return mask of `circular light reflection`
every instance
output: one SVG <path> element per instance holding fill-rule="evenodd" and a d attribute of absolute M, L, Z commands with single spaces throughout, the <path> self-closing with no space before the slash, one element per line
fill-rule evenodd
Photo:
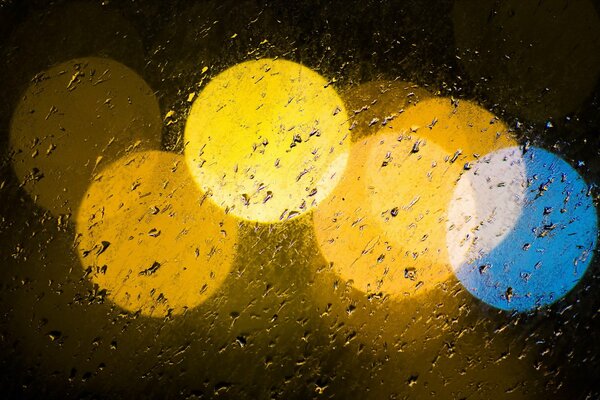
<path fill-rule="evenodd" d="M 383 292 L 394 297 L 417 292 L 424 293 L 449 277 L 451 272 L 444 228 L 449 204 L 456 183 L 464 171 L 479 155 L 495 149 L 516 144 L 506 131 L 506 127 L 491 114 L 469 102 L 454 103 L 447 99 L 431 99 L 423 101 L 401 114 L 376 135 L 361 139 L 353 145 L 345 175 L 330 197 L 315 210 L 313 219 L 317 238 L 326 259 L 333 263 L 334 270 L 361 291 L 374 293 Z"/>
<path fill-rule="evenodd" d="M 516 147 L 510 147 L 487 154 L 476 163 L 470 171 L 463 175 L 457 184 L 448 208 L 447 237 L 448 252 L 452 266 L 458 266 L 481 253 L 486 253 L 490 251 L 503 241 L 516 224 L 522 213 L 522 202 L 525 197 L 526 168 L 522 155 L 522 150 Z"/>
<path fill-rule="evenodd" d="M 291 61 L 264 59 L 239 64 L 224 71 L 209 82 L 194 102 L 185 127 L 185 155 L 188 166 L 197 184 L 212 196 L 213 200 L 232 214 L 247 220 L 269 223 L 290 219 L 314 207 L 328 194 L 338 181 L 345 166 L 349 144 L 348 118 L 343 103 L 331 85 L 322 77 L 308 68 Z"/>
<path fill-rule="evenodd" d="M 181 313 L 202 303 L 218 289 L 228 274 L 232 264 L 237 236 L 237 223 L 200 193 L 191 179 L 182 156 L 164 152 L 153 151 L 136 153 L 121 159 L 110 165 L 97 176 L 84 197 L 77 218 L 78 252 L 87 276 L 102 289 L 107 290 L 108 298 L 124 309 L 155 317 Z"/>
<path fill-rule="evenodd" d="M 162 124 L 157 99 L 144 80 L 129 68 L 113 60 L 92 57 L 71 60 L 53 67 L 35 77 L 32 83 L 23 95 L 12 117 L 10 139 L 13 150 L 13 167 L 24 188 L 38 204 L 56 215 L 75 212 L 79 203 L 89 184 L 92 175 L 106 164 L 134 149 L 160 148 Z"/>
<path fill-rule="evenodd" d="M 508 196 L 497 196 L 498 191 L 494 185 L 480 184 L 472 186 L 476 202 L 494 202 L 484 208 L 493 209 L 496 205 L 500 211 L 509 196 L 522 210 L 517 214 L 514 208 L 494 216 L 500 221 L 490 224 L 492 229 L 474 230 L 467 257 L 464 262 L 454 265 L 456 276 L 473 295 L 494 307 L 506 310 L 526 311 L 553 303 L 568 293 L 583 276 L 591 260 L 597 237 L 597 214 L 586 184 L 579 174 L 566 162 L 554 154 L 538 148 L 531 148 L 522 156 L 526 175 L 522 176 L 520 167 L 511 174 Z M 507 169 L 501 164 L 517 162 L 513 156 L 518 149 L 514 148 L 486 157 L 481 169 L 475 168 L 463 178 L 475 182 L 491 182 L 504 180 L 499 176 Z M 463 206 L 464 198 L 458 190 L 453 200 L 459 209 Z M 519 185 L 525 188 L 521 197 Z M 516 223 L 511 222 L 518 215 Z M 512 226 L 508 231 L 505 226 Z"/>

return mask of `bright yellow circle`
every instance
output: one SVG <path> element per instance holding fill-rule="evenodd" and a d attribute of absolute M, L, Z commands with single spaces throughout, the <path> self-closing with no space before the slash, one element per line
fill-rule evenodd
<path fill-rule="evenodd" d="M 108 59 L 90 57 L 71 60 L 53 67 L 38 75 L 24 93 L 12 117 L 10 132 L 10 139 L 13 152 L 13 167 L 23 186 L 37 203 L 56 215 L 76 212 L 80 200 L 87 188 L 94 172 L 133 149 L 160 149 L 162 124 L 157 100 L 152 90 L 134 71 L 115 61 Z"/>
<path fill-rule="evenodd" d="M 291 61 L 265 59 L 241 63 L 228 69 L 217 76 L 205 87 L 192 106 L 185 128 L 185 156 L 189 169 L 200 188 L 211 195 L 213 200 L 232 214 L 247 220 L 269 223 L 290 219 L 316 206 L 334 187 L 345 168 L 349 143 L 348 117 L 342 100 L 324 78 L 306 67 Z"/>
<path fill-rule="evenodd" d="M 170 314 L 178 314 L 203 302 L 217 290 L 226 278 L 232 265 L 237 237 L 237 222 L 201 194 L 192 181 L 182 156 L 166 152 L 152 151 L 135 153 L 112 163 L 97 176 L 84 197 L 77 218 L 77 248 L 83 266 L 90 279 L 108 292 L 108 297 L 119 306 L 131 312 L 139 311 L 144 315 L 160 317 Z"/>
<path fill-rule="evenodd" d="M 438 98 L 425 100 L 407 110 L 376 134 L 360 140 L 353 145 L 346 173 L 332 195 L 315 210 L 313 220 L 318 241 L 326 259 L 333 263 L 334 270 L 358 289 L 368 293 L 384 293 L 394 297 L 426 292 L 448 278 L 451 272 L 446 245 L 447 208 L 455 185 L 464 170 L 481 155 L 500 148 L 514 145 L 515 141 L 507 134 L 507 127 L 490 113 L 467 101 L 456 103 Z"/>

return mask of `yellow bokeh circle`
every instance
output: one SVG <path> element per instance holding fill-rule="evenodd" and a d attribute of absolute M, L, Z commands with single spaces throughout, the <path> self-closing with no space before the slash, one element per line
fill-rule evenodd
<path fill-rule="evenodd" d="M 313 208 L 332 190 L 345 168 L 350 139 L 348 119 L 343 102 L 330 84 L 317 73 L 297 63 L 283 60 L 265 59 L 241 63 L 224 71 L 211 80 L 193 103 L 185 128 L 185 158 L 192 175 L 202 190 L 210 194 L 213 201 L 230 213 L 243 219 L 267 223 L 285 221 Z"/>
<path fill-rule="evenodd" d="M 333 263 L 334 270 L 360 290 L 373 293 L 381 292 L 394 297 L 426 292 L 450 276 L 451 271 L 446 243 L 446 227 L 448 207 L 455 186 L 462 173 L 480 156 L 497 149 L 514 145 L 506 126 L 485 110 L 470 102 L 437 98 L 424 100 L 404 112 L 377 133 L 360 140 L 353 145 L 345 176 L 329 198 L 315 211 L 313 220 L 318 241 L 326 259 Z"/>
<path fill-rule="evenodd" d="M 23 94 L 12 116 L 10 131 L 10 141 L 13 153 L 13 168 L 23 187 L 31 196 L 37 204 L 51 211 L 54 215 L 76 213 L 78 205 L 90 182 L 92 174 L 132 150 L 160 149 L 162 123 L 157 99 L 152 90 L 138 74 L 124 65 L 108 58 L 87 57 L 71 60 L 54 66 L 36 76 Z"/>
<path fill-rule="evenodd" d="M 199 191 L 189 175 L 183 156 L 165 152 L 152 151 L 135 153 L 113 163 L 96 176 L 84 197 L 77 218 L 77 250 L 87 276 L 102 289 L 107 290 L 108 298 L 121 307 L 132 312 L 140 312 L 144 315 L 160 317 L 170 314 L 178 314 L 203 302 L 219 288 L 228 274 L 233 261 L 237 237 L 237 222 L 212 203 Z"/>

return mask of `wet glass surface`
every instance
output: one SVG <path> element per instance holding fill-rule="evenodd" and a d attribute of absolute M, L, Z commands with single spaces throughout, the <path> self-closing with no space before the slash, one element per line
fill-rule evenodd
<path fill-rule="evenodd" d="M 600 399 L 599 263 L 597 259 L 600 102 L 600 3 L 588 0 L 514 1 L 155 1 L 4 1 L 0 1 L 1 100 L 0 106 L 0 382 L 3 398 L 427 399 Z"/>

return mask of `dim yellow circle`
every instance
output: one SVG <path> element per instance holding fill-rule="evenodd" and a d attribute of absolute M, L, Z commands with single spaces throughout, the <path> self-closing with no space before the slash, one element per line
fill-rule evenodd
<path fill-rule="evenodd" d="M 448 207 L 455 186 L 461 175 L 479 156 L 494 150 L 516 144 L 507 131 L 507 127 L 487 111 L 470 102 L 436 98 L 425 100 L 404 112 L 374 135 L 359 140 L 352 147 L 346 173 L 332 194 L 315 210 L 313 220 L 318 241 L 325 258 L 333 264 L 333 269 L 344 279 L 351 282 L 358 289 L 368 293 L 383 293 L 397 298 L 406 295 L 424 293 L 447 279 L 451 273 L 446 241 L 446 226 Z"/>
<path fill-rule="evenodd" d="M 135 153 L 114 162 L 97 175 L 84 197 L 77 218 L 77 249 L 86 274 L 101 289 L 107 290 L 108 298 L 126 310 L 156 317 L 180 313 L 202 303 L 218 289 L 225 279 L 232 265 L 237 237 L 237 222 L 199 192 L 188 173 L 183 156 L 165 152 L 151 151 Z"/>
<path fill-rule="evenodd" d="M 37 75 L 26 90 L 13 114 L 10 129 L 10 140 L 13 152 L 13 167 L 24 188 L 38 204 L 56 215 L 76 212 L 80 200 L 87 188 L 93 173 L 133 149 L 160 149 L 162 124 L 157 100 L 152 90 L 134 71 L 119 63 L 109 59 L 90 57 L 71 60 L 53 67 Z"/>
<path fill-rule="evenodd" d="M 189 169 L 200 188 L 212 196 L 212 200 L 232 214 L 243 219 L 267 223 L 285 221 L 313 208 L 328 194 L 338 181 L 346 165 L 349 142 L 348 118 L 343 102 L 330 84 L 317 73 L 297 63 L 283 60 L 264 59 L 242 63 L 226 70 L 211 80 L 194 102 L 185 127 L 185 156 Z"/>
<path fill-rule="evenodd" d="M 387 132 L 376 136 L 371 145 L 366 165 L 365 176 L 368 183 L 366 200 L 371 206 L 372 215 L 380 227 L 400 251 L 395 260 L 401 266 L 400 277 L 420 282 L 425 286 L 432 286 L 445 279 L 450 271 L 445 269 L 447 257 L 445 235 L 446 208 L 451 197 L 454 185 L 460 174 L 461 167 L 448 161 L 452 154 L 431 140 L 424 139 L 412 133 L 404 137 L 396 132 Z"/>
<path fill-rule="evenodd" d="M 451 182 L 446 183 L 444 173 L 433 175 L 432 189 L 418 185 L 427 183 L 429 166 L 437 160 L 443 161 L 447 152 L 433 143 L 422 146 L 425 156 L 409 161 L 415 177 L 399 182 L 400 166 L 392 157 L 402 154 L 408 143 L 397 143 L 395 134 L 379 134 L 362 139 L 352 146 L 348 170 L 334 192 L 314 213 L 314 224 L 317 238 L 326 259 L 333 263 L 333 269 L 344 279 L 351 282 L 357 289 L 370 294 L 382 293 L 395 298 L 425 292 L 448 277 L 451 271 L 445 267 L 445 242 L 437 243 L 446 236 L 436 231 L 445 227 L 436 222 L 443 210 L 422 205 L 437 204 L 435 197 L 439 188 L 453 187 Z M 423 232 L 427 232 L 431 227 L 433 231 L 432 237 L 422 240 Z M 425 194 L 420 204 L 415 199 L 417 193 Z M 379 170 L 375 165 L 381 166 L 385 161 L 391 163 Z M 429 250 L 428 245 L 436 248 L 436 254 Z M 442 197 L 438 206 L 443 207 L 444 201 Z M 385 148 L 384 157 L 378 157 Z M 410 190 L 415 197 L 409 198 Z"/>
<path fill-rule="evenodd" d="M 370 139 L 363 139 L 351 146 L 348 166 L 341 180 L 330 196 L 323 201 L 313 212 L 313 224 L 317 241 L 326 260 L 332 263 L 333 270 L 359 290 L 368 293 L 389 292 L 398 289 L 394 282 L 387 279 L 387 274 L 394 265 L 395 257 L 388 254 L 393 251 L 390 242 L 373 217 L 371 208 L 367 201 L 367 188 L 365 183 L 364 168 L 370 145 Z"/>

